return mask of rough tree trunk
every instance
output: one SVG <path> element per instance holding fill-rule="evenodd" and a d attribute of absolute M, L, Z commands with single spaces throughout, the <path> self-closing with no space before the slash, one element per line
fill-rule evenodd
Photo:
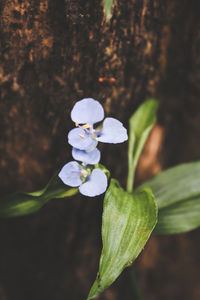
<path fill-rule="evenodd" d="M 0 5 L 1 22 L 0 33 L 0 127 L 1 132 L 0 147 L 1 159 L 0 163 L 1 195 L 19 190 L 29 191 L 43 187 L 54 172 L 71 159 L 71 149 L 67 144 L 66 133 L 72 126 L 69 114 L 74 102 L 84 97 L 92 97 L 99 100 L 104 106 L 107 114 L 119 118 L 127 127 L 129 118 L 136 107 L 149 96 L 160 99 L 159 124 L 154 130 L 143 154 L 138 173 L 138 182 L 165 167 L 185 161 L 199 159 L 200 147 L 199 137 L 200 133 L 199 121 L 200 115 L 200 71 L 200 5 L 198 1 L 141 0 L 117 1 L 111 23 L 104 23 L 101 1 L 47 0 L 1 0 Z M 91 285 L 96 275 L 101 246 L 100 230 L 102 206 L 102 197 L 93 199 L 79 196 L 72 199 L 52 200 L 38 213 L 31 216 L 4 220 L 0 220 L 0 300 L 44 300 L 85 299 Z M 135 265 L 141 286 L 147 299 L 200 299 L 199 277 L 199 247 L 198 230 L 184 235 L 165 237 L 152 237 Z M 103 152 L 102 163 L 111 169 L 112 176 L 122 180 L 125 185 L 126 167 L 126 145 L 106 145 L 101 148 Z M 112 300 L 132 299 L 130 288 L 126 281 L 126 271 L 119 280 L 98 299 Z"/>

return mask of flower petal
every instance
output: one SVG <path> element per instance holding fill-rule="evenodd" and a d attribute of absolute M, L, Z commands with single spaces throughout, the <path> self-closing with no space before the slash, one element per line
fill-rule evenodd
<path fill-rule="evenodd" d="M 127 131 L 126 129 L 121 122 L 114 118 L 106 118 L 103 123 L 103 128 L 102 128 L 100 136 L 98 137 L 97 138 L 98 141 L 108 143 L 120 143 L 126 141 L 128 138 Z"/>
<path fill-rule="evenodd" d="M 63 166 L 63 167 L 58 175 L 63 182 L 64 183 L 67 185 L 74 187 L 80 186 L 82 183 L 81 179 L 81 175 L 80 170 L 81 172 L 81 166 L 75 161 L 71 161 Z"/>
<path fill-rule="evenodd" d="M 86 196 L 93 197 L 101 194 L 105 192 L 107 187 L 107 178 L 104 172 L 101 170 L 97 168 L 95 169 L 93 169 L 93 170 L 87 181 L 80 186 L 79 189 L 80 193 Z"/>
<path fill-rule="evenodd" d="M 87 124 L 85 123 L 91 124 L 91 125 L 100 121 L 103 120 L 104 116 L 104 111 L 102 105 L 97 101 L 91 98 L 85 98 L 75 103 L 73 108 L 71 112 L 71 119 L 75 122 L 79 123 L 80 124 Z"/>
<path fill-rule="evenodd" d="M 100 160 L 100 151 L 96 148 L 92 151 L 88 152 L 84 150 L 81 150 L 74 148 L 72 150 L 72 155 L 74 159 L 82 162 L 86 164 L 97 164 Z"/>
<path fill-rule="evenodd" d="M 96 140 L 91 137 L 91 134 L 88 134 L 86 131 L 79 127 L 80 128 L 75 128 L 70 131 L 68 135 L 68 143 L 72 146 L 78 149 L 83 150 L 87 150 L 93 148 L 97 144 Z"/>

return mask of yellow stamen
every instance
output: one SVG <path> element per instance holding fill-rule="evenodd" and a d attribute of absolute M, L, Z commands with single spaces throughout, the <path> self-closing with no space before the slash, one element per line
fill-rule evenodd
<path fill-rule="evenodd" d="M 91 125 L 87 123 L 88 124 L 83 125 L 82 127 L 84 130 L 87 129 L 91 128 Z"/>
<path fill-rule="evenodd" d="M 79 125 L 79 123 L 76 122 L 75 125 L 77 128 Z"/>
<path fill-rule="evenodd" d="M 88 174 L 86 170 L 84 169 L 82 169 L 81 172 L 80 172 L 83 177 L 87 177 Z"/>
<path fill-rule="evenodd" d="M 83 138 L 84 138 L 84 135 L 83 134 L 79 134 L 80 137 Z"/>

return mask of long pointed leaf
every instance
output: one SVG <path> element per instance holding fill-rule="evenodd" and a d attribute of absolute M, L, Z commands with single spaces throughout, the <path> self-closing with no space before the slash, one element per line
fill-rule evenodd
<path fill-rule="evenodd" d="M 154 194 L 159 208 L 158 221 L 155 231 L 156 233 L 165 234 L 179 233 L 188 231 L 196 228 L 200 226 L 200 161 L 196 162 L 184 164 L 174 167 L 162 172 L 156 176 L 149 180 L 143 183 L 140 187 L 141 188 L 147 187 L 151 188 Z"/>
<path fill-rule="evenodd" d="M 177 204 L 169 206 L 169 207 L 162 209 L 159 212 L 159 220 L 157 225 L 155 228 L 155 233 L 160 234 L 171 234 L 187 232 L 197 228 L 200 227 L 200 196 L 192 198 L 177 203 Z"/>
<path fill-rule="evenodd" d="M 62 182 L 56 174 L 50 181 L 44 189 L 31 193 L 24 193 L 20 192 L 0 198 L 0 217 L 9 217 L 20 216 L 29 214 L 33 213 L 37 211 L 47 202 L 51 199 L 56 198 L 61 198 L 68 197 L 72 196 L 78 192 L 78 188 L 70 188 L 62 183 Z"/>
<path fill-rule="evenodd" d="M 114 280 L 118 277 L 125 267 L 129 266 L 136 258 L 142 250 L 150 235 L 157 221 L 157 207 L 152 192 L 148 189 L 144 189 L 137 193 L 131 194 L 126 192 L 121 188 L 116 180 L 112 179 L 110 186 L 106 193 L 104 200 L 104 204 L 102 226 L 102 230 L 103 248 L 100 260 L 99 272 L 97 278 L 92 287 L 87 300 L 92 299 L 99 295 L 103 291 L 112 284 Z"/>
<path fill-rule="evenodd" d="M 154 99 L 150 99 L 141 104 L 129 121 L 129 135 L 128 158 L 128 164 L 129 172 L 128 170 L 127 191 L 132 192 L 133 187 L 135 170 L 142 150 L 144 145 L 151 130 L 156 121 L 156 114 L 158 106 L 158 102 Z"/>

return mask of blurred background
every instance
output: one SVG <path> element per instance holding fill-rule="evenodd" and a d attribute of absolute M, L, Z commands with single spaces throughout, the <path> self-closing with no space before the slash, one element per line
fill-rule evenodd
<path fill-rule="evenodd" d="M 75 102 L 86 97 L 91 97 L 100 101 L 105 108 L 106 116 L 116 117 L 128 127 L 128 120 L 134 111 L 142 102 L 150 97 L 157 98 L 160 103 L 158 122 L 152 132 L 141 157 L 137 172 L 137 184 L 166 168 L 184 162 L 199 160 L 200 155 L 200 3 L 195 0 L 153 1 L 142 0 L 116 1 L 110 22 L 106 24 L 101 1 L 63 0 L 0 0 L 0 184 L 0 194 L 4 195 L 16 191 L 32 191 L 42 188 L 56 171 L 71 159 L 71 148 L 67 143 L 67 133 L 73 126 L 70 116 L 70 112 Z M 74 300 L 85 299 L 96 276 L 101 248 L 101 218 L 103 197 L 89 198 L 79 195 L 72 198 L 52 200 L 37 213 L 30 216 L 0 220 L 0 300 Z M 174 299 L 195 300 L 200 299 L 200 253 L 199 229 L 185 234 L 169 236 L 152 236 L 133 266 L 145 299 L 151 300 L 164 299 Z M 125 187 L 127 168 L 127 143 L 115 145 L 101 145 L 102 155 L 102 162 L 111 172 L 111 177 L 118 178 Z M 134 299 L 126 270 L 118 280 L 97 299 L 104 300 Z"/>

